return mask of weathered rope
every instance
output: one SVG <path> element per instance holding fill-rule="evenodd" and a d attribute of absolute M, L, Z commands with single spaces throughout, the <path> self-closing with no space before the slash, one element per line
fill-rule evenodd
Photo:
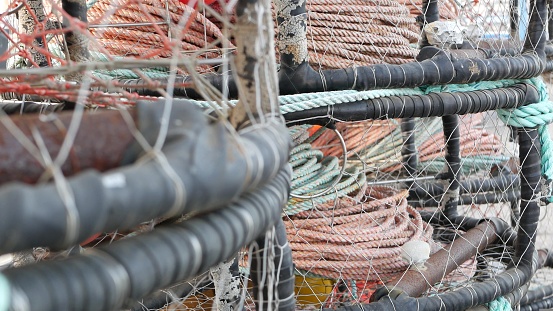
<path fill-rule="evenodd" d="M 553 144 L 547 127 L 553 120 L 553 103 L 549 99 L 547 88 L 541 77 L 528 80 L 537 88 L 540 95 L 539 102 L 514 109 L 502 110 L 498 111 L 499 118 L 506 124 L 517 127 L 538 128 L 539 137 L 541 146 L 541 165 L 542 175 L 546 178 L 545 182 L 548 184 L 549 190 L 547 195 L 549 202 L 553 202 L 553 194 L 551 188 L 551 184 L 553 181 Z"/>
<path fill-rule="evenodd" d="M 335 1 L 321 0 L 307 0 L 306 4 L 308 21 L 307 26 L 308 52 L 311 66 L 315 68 L 342 68 L 360 65 L 383 63 L 399 64 L 413 61 L 417 51 L 408 45 L 417 41 L 419 37 L 419 31 L 414 19 L 405 6 L 395 1 L 387 0 L 352 1 L 341 1 L 339 5 Z"/>
<path fill-rule="evenodd" d="M 339 177 L 341 169 L 340 162 L 337 157 L 329 156 L 325 156 L 321 150 L 315 149 L 308 143 L 304 143 L 309 137 L 306 127 L 296 127 L 291 132 L 291 136 L 298 145 L 291 150 L 289 162 L 293 169 L 291 188 L 292 192 L 297 195 L 310 195 L 327 189 L 332 186 L 334 180 Z M 346 175 L 342 176 L 340 180 L 329 193 L 321 196 L 309 199 L 291 198 L 288 203 L 284 211 L 286 215 L 293 215 L 303 211 L 309 210 L 316 206 L 347 195 L 359 190 L 365 184 L 366 178 L 365 174 L 356 167 L 346 170 Z"/>
<path fill-rule="evenodd" d="M 298 269 L 328 278 L 381 281 L 393 277 L 407 268 L 408 264 L 401 257 L 400 247 L 406 242 L 415 239 L 430 240 L 432 228 L 423 222 L 417 211 L 407 205 L 407 190 L 401 191 L 386 187 L 369 187 L 356 198 L 345 197 L 323 204 L 319 204 L 311 210 L 302 212 L 292 216 L 285 222 L 295 264 Z"/>
<path fill-rule="evenodd" d="M 176 43 L 180 51 L 198 51 L 210 46 L 208 45 L 216 40 L 228 42 L 229 46 L 233 46 L 224 35 L 218 26 L 205 16 L 177 0 L 170 0 L 166 10 L 164 1 L 156 0 L 144 0 L 139 3 L 123 0 L 96 0 L 89 4 L 88 18 L 91 24 L 143 23 L 148 22 L 169 22 L 171 26 L 165 24 L 144 26 L 95 28 L 90 30 L 96 38 L 99 46 L 90 45 L 91 50 L 109 52 L 109 55 L 143 57 L 147 54 L 149 58 L 166 58 L 172 56 L 172 48 Z M 177 25 L 183 16 L 187 16 L 191 20 L 186 29 L 179 29 Z M 211 51 L 207 51 L 201 54 L 201 58 L 218 58 L 221 54 Z M 180 37 L 181 41 L 177 43 L 170 38 Z M 102 74 L 112 75 L 111 71 Z"/>

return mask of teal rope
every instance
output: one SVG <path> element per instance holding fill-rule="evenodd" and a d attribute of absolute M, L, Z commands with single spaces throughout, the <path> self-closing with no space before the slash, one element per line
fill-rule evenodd
<path fill-rule="evenodd" d="M 97 2 L 99 0 L 90 0 L 86 2 L 87 9 L 89 9 L 93 7 Z"/>
<path fill-rule="evenodd" d="M 302 200 L 293 198 L 289 200 L 285 208 L 284 213 L 287 215 L 294 215 L 298 213 L 316 208 L 318 205 L 329 202 L 338 198 L 346 196 L 360 189 L 360 186 L 366 182 L 366 175 L 356 170 L 352 171 L 349 169 L 351 175 L 344 179 L 344 177 L 335 187 L 335 189 L 326 195 L 308 200 Z"/>
<path fill-rule="evenodd" d="M 292 192 L 296 194 L 307 195 L 327 189 L 340 174 L 341 166 L 337 157 L 325 157 L 322 151 L 312 148 L 311 143 L 301 143 L 293 148 L 290 153 L 289 163 L 293 169 L 291 185 Z M 346 168 L 346 173 L 332 191 L 325 195 L 307 200 L 293 198 L 289 200 L 284 211 L 285 215 L 293 215 L 313 208 L 319 204 L 322 204 L 350 194 L 360 189 L 360 186 L 366 182 L 366 178 L 365 174 L 355 167 Z M 299 132 L 308 130 L 305 128 L 297 128 L 292 128 L 291 135 L 298 136 Z"/>
<path fill-rule="evenodd" d="M 517 127 L 537 128 L 541 146 L 541 166 L 542 174 L 545 178 L 548 185 L 553 181 L 553 144 L 547 127 L 553 120 L 553 103 L 549 99 L 547 87 L 541 78 L 533 78 L 525 81 L 535 86 L 539 93 L 540 97 L 538 103 L 531 104 L 514 109 L 498 110 L 498 117 L 506 124 Z M 547 195 L 549 202 L 553 202 L 553 196 L 550 189 Z"/>
<path fill-rule="evenodd" d="M 106 79 L 105 77 L 108 77 L 107 80 L 114 79 L 138 79 L 142 77 L 134 71 L 129 69 L 116 69 L 114 70 L 97 70 L 93 73 L 99 78 Z M 169 72 L 167 68 L 163 67 L 153 67 L 151 68 L 144 68 L 138 69 L 142 75 L 152 79 L 158 79 L 165 78 L 169 76 Z M 94 51 L 90 51 L 91 56 L 94 60 L 104 62 L 110 61 L 110 58 L 105 54 L 98 52 Z M 124 57 L 111 57 L 111 59 L 121 59 Z"/>
<path fill-rule="evenodd" d="M 487 304 L 489 311 L 511 311 L 512 309 L 510 302 L 505 298 L 503 297 L 498 297 L 496 300 L 492 301 Z"/>
<path fill-rule="evenodd" d="M 485 90 L 498 88 L 510 86 L 517 83 L 522 82 L 519 80 L 506 79 L 508 80 L 492 81 L 487 81 L 475 82 L 467 84 L 455 84 L 443 85 L 425 86 L 419 88 L 426 94 L 440 92 L 464 92 L 480 90 Z"/>
<path fill-rule="evenodd" d="M 421 95 L 420 91 L 416 89 L 387 89 L 383 90 L 359 91 L 350 90 L 348 91 L 302 94 L 282 96 L 278 98 L 281 105 L 281 113 L 284 114 L 292 112 L 302 111 L 320 107 L 330 106 L 362 100 L 366 100 L 384 97 L 406 95 Z"/>
<path fill-rule="evenodd" d="M 282 114 L 307 110 L 315 108 L 343 104 L 355 101 L 372 99 L 391 96 L 414 95 L 419 95 L 424 94 L 418 89 L 385 89 L 383 90 L 355 91 L 356 90 L 336 91 L 328 92 L 308 93 L 289 95 L 279 96 L 279 101 L 281 113 Z M 202 108 L 208 108 L 213 107 L 207 101 L 191 100 L 189 101 L 195 104 Z M 228 104 L 232 107 L 236 105 L 237 100 L 230 100 Z"/>
<path fill-rule="evenodd" d="M 493 165 L 499 164 L 509 160 L 509 156 L 489 156 L 480 155 L 476 156 L 462 157 L 461 168 L 461 174 L 466 175 L 487 169 L 488 169 Z M 438 157 L 438 158 L 420 163 L 420 169 L 427 172 L 430 174 L 437 174 L 441 172 L 443 168 L 447 163 L 443 157 Z"/>
<path fill-rule="evenodd" d="M 10 306 L 11 291 L 9 282 L 6 277 L 2 274 L 0 272 L 0 311 L 8 311 Z"/>
<path fill-rule="evenodd" d="M 92 74 L 96 77 L 103 80 L 124 79 L 139 79 L 144 76 L 153 79 L 159 79 L 168 77 L 169 73 L 168 69 L 164 67 L 154 67 L 150 68 L 138 68 L 134 70 L 126 69 L 104 70 L 95 70 Z M 96 51 L 89 51 L 92 60 L 103 62 L 107 62 L 111 60 L 107 55 Z M 52 45 L 49 50 L 56 56 L 63 59 L 65 55 L 59 46 Z M 123 59 L 123 57 L 111 57 L 111 59 Z M 138 70 L 142 74 L 140 75 L 134 71 Z"/>

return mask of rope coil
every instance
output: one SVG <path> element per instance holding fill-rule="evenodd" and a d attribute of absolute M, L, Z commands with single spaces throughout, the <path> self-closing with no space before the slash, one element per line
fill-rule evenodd
<path fill-rule="evenodd" d="M 293 175 L 291 185 L 293 196 L 288 202 L 284 212 L 288 215 L 292 215 L 304 211 L 311 209 L 318 205 L 349 194 L 359 190 L 366 180 L 366 175 L 357 168 L 353 168 L 343 167 L 337 157 L 325 157 L 321 150 L 313 149 L 310 143 L 302 143 L 309 139 L 309 135 L 305 127 L 295 128 L 292 131 L 292 137 L 295 137 L 294 141 L 299 144 L 291 150 L 289 162 L 293 169 Z"/>
<path fill-rule="evenodd" d="M 335 1 L 323 0 L 310 0 L 306 2 L 307 16 L 307 46 L 310 63 L 313 68 L 344 68 L 356 65 L 365 65 L 383 63 L 400 64 L 412 61 L 418 52 L 408 44 L 418 41 L 418 28 L 413 17 L 409 15 L 409 10 L 403 5 L 391 0 L 350 1 L 342 2 L 337 6 Z"/>
<path fill-rule="evenodd" d="M 400 191 L 387 187 L 369 187 L 357 193 L 357 198 L 343 197 L 327 203 L 318 205 L 313 210 L 301 212 L 292 216 L 285 223 L 295 263 L 297 268 L 323 277 L 380 281 L 394 276 L 407 268 L 409 264 L 401 258 L 401 244 L 414 239 L 431 240 L 432 228 L 422 221 L 419 213 L 407 204 L 407 190 Z"/>
<path fill-rule="evenodd" d="M 230 48 L 235 47 L 213 21 L 193 8 L 176 0 L 168 0 L 167 9 L 164 2 L 157 0 L 146 0 L 139 3 L 123 0 L 112 1 L 104 0 L 98 0 L 91 3 L 87 13 L 89 21 L 94 25 L 106 25 L 106 27 L 91 28 L 91 31 L 96 38 L 97 46 L 91 46 L 91 49 L 117 56 L 133 57 L 166 58 L 172 57 L 172 50 L 175 44 L 178 45 L 179 51 L 201 51 L 200 58 L 219 58 L 222 54 L 213 50 L 221 45 L 213 45 L 214 41 L 226 42 Z M 145 26 L 109 27 L 111 25 L 124 23 L 129 24 L 143 23 L 149 21 L 153 24 Z M 187 23 L 183 30 L 177 27 L 183 17 Z M 200 72 L 210 70 L 209 66 L 199 66 Z M 175 42 L 172 38 L 180 38 L 181 42 Z M 115 73 L 109 72 L 110 77 Z"/>

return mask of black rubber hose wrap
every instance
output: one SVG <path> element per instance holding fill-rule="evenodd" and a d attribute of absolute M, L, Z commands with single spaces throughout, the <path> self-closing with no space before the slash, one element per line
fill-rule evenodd
<path fill-rule="evenodd" d="M 282 209 L 288 199 L 291 170 L 289 166 L 285 166 L 276 177 L 254 191 L 244 195 L 235 202 L 222 209 L 180 223 L 160 227 L 151 232 L 116 242 L 108 246 L 88 250 L 85 254 L 58 261 L 43 262 L 33 265 L 2 271 L 3 275 L 9 282 L 12 293 L 12 309 L 34 311 L 45 310 L 95 310 L 99 311 L 112 310 L 122 307 L 127 299 L 136 300 L 158 289 L 195 276 L 206 271 L 211 267 L 234 256 L 240 248 L 258 237 L 280 220 Z"/>
<path fill-rule="evenodd" d="M 507 79 L 524 79 L 538 76 L 545 68 L 545 53 L 537 49 L 525 52 L 517 57 L 508 57 L 484 59 L 476 58 L 456 58 L 452 53 L 429 46 L 421 49 L 417 62 L 398 65 L 380 64 L 351 68 L 316 71 L 306 62 L 294 67 L 281 66 L 279 74 L 279 90 L 282 95 L 303 93 L 332 91 L 352 89 L 361 91 L 388 88 L 412 88 L 425 85 L 448 84 L 463 84 L 480 81 L 491 81 Z M 228 87 L 229 96 L 234 99 L 237 95 L 237 87 L 231 83 L 227 86 L 223 86 L 222 77 L 218 75 L 211 75 L 206 78 L 217 88 Z M 197 99 L 201 99 L 200 95 L 191 88 L 175 89 L 175 95 Z M 143 95 L 160 96 L 156 92 L 145 89 L 131 90 Z M 120 83 L 129 85 L 143 83 L 139 80 L 119 80 Z M 182 77 L 180 83 L 188 81 L 188 77 Z M 168 81 L 159 80 L 160 84 Z"/>
<path fill-rule="evenodd" d="M 75 204 L 80 221 L 78 227 L 77 240 L 64 243 L 67 232 L 67 210 L 54 184 L 31 186 L 18 183 L 12 183 L 0 188 L 0 200 L 5 203 L 0 206 L 0 253 L 11 252 L 38 246 L 46 246 L 55 249 L 63 249 L 96 233 L 132 227 L 142 222 L 163 216 L 170 217 L 192 212 L 206 212 L 219 208 L 242 193 L 260 186 L 273 178 L 280 168 L 287 164 L 290 142 L 287 128 L 276 120 L 256 127 L 255 131 L 241 131 L 239 136 L 230 134 L 221 122 L 207 123 L 205 116 L 190 105 L 174 105 L 169 122 L 170 128 L 162 152 L 174 175 L 168 175 L 167 166 L 154 159 L 101 174 L 94 171 L 88 171 L 67 179 L 74 196 Z M 159 123 L 163 110 L 163 103 L 139 103 L 141 132 L 149 141 L 158 136 Z M 181 204 L 176 205 L 178 183 L 182 184 L 184 191 Z"/>
<path fill-rule="evenodd" d="M 443 130 L 445 145 L 445 158 L 446 164 L 444 173 L 439 174 L 436 177 L 437 180 L 443 180 L 445 191 L 441 200 L 441 208 L 444 216 L 448 219 L 458 215 L 457 207 L 458 205 L 460 183 L 459 183 L 461 167 L 460 146 L 460 135 L 459 120 L 457 115 L 446 115 L 442 117 Z"/>
<path fill-rule="evenodd" d="M 418 163 L 417 151 L 415 143 L 415 120 L 410 118 L 406 119 L 401 119 L 401 130 L 403 138 L 403 144 L 401 150 L 403 164 L 408 176 L 414 177 L 416 174 Z M 407 188 L 411 190 L 412 183 L 409 183 Z"/>
<path fill-rule="evenodd" d="M 529 84 L 520 83 L 507 87 L 488 90 L 452 93 L 444 92 L 425 95 L 392 96 L 345 103 L 288 113 L 284 115 L 288 125 L 305 124 L 313 124 L 326 125 L 333 119 L 344 121 L 358 121 L 375 119 L 426 117 L 432 117 L 457 114 L 461 115 L 499 109 L 515 108 L 520 106 L 538 101 L 539 95 L 536 88 Z"/>
<path fill-rule="evenodd" d="M 520 180 L 516 174 L 509 173 L 507 174 L 502 174 L 491 178 L 479 179 L 481 178 L 475 179 L 464 180 L 460 182 L 460 194 L 470 194 L 478 192 L 504 192 L 508 190 L 517 189 L 520 185 Z M 444 187 L 436 183 L 424 183 L 422 184 L 415 184 L 413 191 L 418 199 L 438 197 L 444 194 Z"/>
<path fill-rule="evenodd" d="M 535 246 L 535 241 L 536 237 L 533 233 L 537 232 L 540 210 L 538 200 L 540 190 L 541 168 L 540 143 L 537 129 L 518 128 L 519 145 L 520 150 L 519 155 L 521 166 L 520 172 L 521 180 L 521 194 L 519 231 L 525 234 L 520 234 L 515 245 L 515 255 L 520 261 L 517 265 L 528 265 L 532 259 Z"/>
<path fill-rule="evenodd" d="M 274 266 L 277 267 L 278 278 L 278 282 L 274 288 L 277 291 L 271 295 L 275 299 L 271 302 L 266 300 L 269 295 L 268 291 L 271 287 L 266 284 L 261 284 L 261 280 L 269 280 L 267 273 L 273 273 L 270 271 L 266 271 L 267 267 L 263 262 L 266 258 L 263 258 L 264 253 L 260 250 L 267 248 L 265 236 L 260 237 L 256 242 L 259 250 L 253 253 L 251 264 L 251 279 L 254 280 L 253 292 L 255 300 L 258 306 L 258 310 L 260 309 L 259 304 L 262 300 L 262 310 L 269 310 L 290 311 L 296 310 L 296 305 L 294 289 L 295 285 L 294 265 L 292 261 L 292 251 L 287 241 L 286 230 L 284 223 L 281 218 L 275 225 L 275 238 L 274 242 L 278 244 L 273 246 L 274 257 L 273 262 Z M 261 291 L 263 299 L 259 297 Z"/>

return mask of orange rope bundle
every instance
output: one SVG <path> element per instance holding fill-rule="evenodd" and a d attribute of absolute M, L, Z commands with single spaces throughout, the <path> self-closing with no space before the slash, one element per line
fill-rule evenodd
<path fill-rule="evenodd" d="M 479 129 L 469 129 L 471 130 L 461 131 L 461 157 L 473 156 L 474 155 L 501 155 L 502 145 L 498 138 L 494 135 Z M 420 161 L 427 161 L 445 156 L 445 145 L 443 142 L 443 133 L 438 133 L 421 145 L 419 149 Z"/>
<path fill-rule="evenodd" d="M 305 211 L 290 217 L 285 223 L 296 268 L 329 278 L 381 281 L 388 279 L 405 270 L 409 264 L 401 258 L 401 244 L 414 239 L 431 240 L 432 227 L 423 222 L 419 213 L 407 204 L 407 190 L 400 191 L 387 187 L 368 187 L 359 200 L 347 197 L 341 198 L 335 201 L 317 206 L 315 210 Z"/>
<path fill-rule="evenodd" d="M 382 63 L 400 64 L 412 61 L 417 51 L 410 47 L 408 43 L 418 41 L 419 31 L 414 18 L 409 15 L 409 9 L 395 1 L 389 0 L 352 0 L 342 1 L 337 5 L 335 1 L 327 0 L 307 0 L 308 22 L 307 34 L 308 38 L 308 49 L 311 65 L 315 68 L 339 68 L 350 67 L 354 65 L 364 65 Z"/>
<path fill-rule="evenodd" d="M 116 27 L 109 27 L 93 29 L 92 32 L 100 43 L 102 48 L 114 55 L 156 58 L 161 57 L 171 57 L 173 45 L 177 44 L 180 51 L 194 51 L 209 48 L 209 44 L 217 40 L 227 40 L 219 28 L 210 20 L 190 7 L 176 0 L 170 0 L 166 10 L 165 3 L 159 0 L 145 0 L 138 2 L 131 0 L 98 0 L 88 11 L 88 19 L 92 24 L 143 23 L 147 22 L 153 24 L 148 26 Z M 219 57 L 220 53 L 209 50 L 202 53 L 202 57 L 213 58 Z M 189 19 L 184 29 L 179 29 L 177 26 L 183 15 Z M 182 41 L 175 43 L 170 37 L 181 37 Z M 170 28 L 165 24 L 153 25 L 157 23 L 170 21 Z"/>
<path fill-rule="evenodd" d="M 482 120 L 482 113 L 470 116 L 461 116 L 460 137 L 460 153 L 461 157 L 480 156 L 501 156 L 503 151 L 503 144 L 498 136 L 493 133 L 488 132 L 481 124 Z M 445 156 L 445 145 L 443 132 L 438 132 L 425 141 L 417 148 L 420 162 L 430 161 Z M 384 170 L 389 171 L 399 170 L 402 165 L 397 165 Z"/>
<path fill-rule="evenodd" d="M 379 164 L 379 170 L 386 172 L 396 171 L 401 169 L 400 149 L 402 145 L 402 137 L 396 122 L 392 120 L 371 120 L 355 123 L 339 123 L 335 125 L 342 135 L 346 144 L 349 155 L 357 155 L 368 165 L 374 165 L 373 157 L 382 158 L 381 154 L 385 153 L 387 162 Z M 482 156 L 501 156 L 503 152 L 503 144 L 498 136 L 482 127 L 482 114 L 467 116 L 462 116 L 460 129 L 461 135 L 461 157 Z M 430 136 L 417 147 L 419 162 L 429 161 L 445 157 L 445 147 L 443 131 Z M 325 156 L 342 157 L 342 148 L 338 138 L 332 131 L 325 131 L 311 143 L 316 148 L 322 150 Z M 384 138 L 392 139 L 394 143 L 381 145 Z M 371 155 L 365 156 L 368 151 Z M 391 157 L 398 157 L 396 160 Z"/>
<path fill-rule="evenodd" d="M 348 153 L 353 154 L 360 153 L 369 146 L 375 144 L 376 142 L 389 135 L 397 128 L 397 123 L 389 120 L 370 120 L 354 123 L 340 123 L 336 124 L 336 127 L 342 135 L 347 147 Z M 331 131 L 325 131 L 312 142 L 313 147 L 322 150 L 325 156 L 330 156 L 341 157 L 343 152 L 342 147 L 335 133 Z"/>

